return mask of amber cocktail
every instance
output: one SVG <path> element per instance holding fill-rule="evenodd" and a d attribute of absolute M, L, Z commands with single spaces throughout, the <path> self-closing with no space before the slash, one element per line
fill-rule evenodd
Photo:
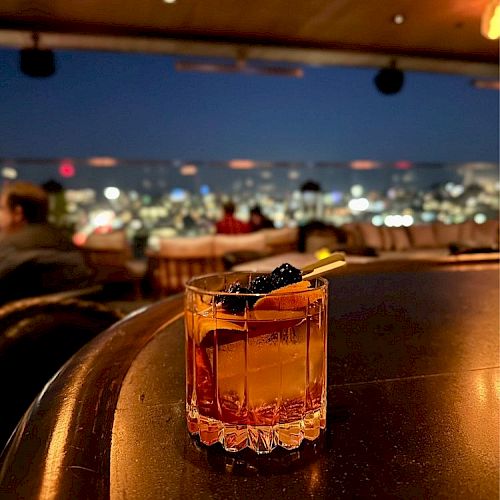
<path fill-rule="evenodd" d="M 259 453 L 268 453 L 278 446 L 287 449 L 298 448 L 303 440 L 317 439 L 326 423 L 327 286 L 327 281 L 321 277 L 307 281 L 297 278 L 295 283 L 283 286 L 266 293 L 251 293 L 254 289 L 265 289 L 272 276 L 253 273 L 224 273 L 195 278 L 188 282 L 186 289 L 186 405 L 188 430 L 205 444 L 210 445 L 220 442 L 226 450 L 236 452 L 248 447 Z"/>

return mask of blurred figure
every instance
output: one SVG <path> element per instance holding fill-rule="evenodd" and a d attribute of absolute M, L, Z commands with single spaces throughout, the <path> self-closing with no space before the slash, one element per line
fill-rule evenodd
<path fill-rule="evenodd" d="M 65 196 L 63 186 L 58 182 L 51 179 L 44 183 L 40 186 L 48 193 L 49 207 L 48 221 L 59 227 L 63 227 L 65 224 L 65 220 L 67 213 L 67 209 Z"/>
<path fill-rule="evenodd" d="M 274 226 L 273 222 L 263 214 L 259 206 L 254 206 L 250 211 L 250 220 L 249 222 L 251 231 L 257 231 L 261 229 L 269 228 L 273 228 Z"/>
<path fill-rule="evenodd" d="M 239 220 L 234 217 L 235 207 L 234 202 L 226 202 L 223 206 L 224 213 L 223 217 L 220 221 L 216 223 L 216 232 L 219 234 L 235 234 L 246 233 L 250 232 L 250 226 L 249 224 Z"/>
<path fill-rule="evenodd" d="M 86 265 L 82 255 L 67 236 L 59 229 L 48 223 L 49 202 L 47 193 L 40 187 L 27 182 L 16 182 L 4 186 L 0 194 L 0 303 L 18 299 L 87 286 L 91 283 L 92 273 Z"/>

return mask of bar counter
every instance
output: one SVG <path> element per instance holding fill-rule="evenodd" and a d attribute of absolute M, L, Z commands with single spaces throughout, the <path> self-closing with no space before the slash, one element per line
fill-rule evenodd
<path fill-rule="evenodd" d="M 30 407 L 3 453 L 0 474 L 0 498 L 114 498 L 118 499 L 203 498 L 383 498 L 420 499 L 424 498 L 493 499 L 499 496 L 499 269 L 498 265 L 466 266 L 460 269 L 432 268 L 420 270 L 333 276 L 330 282 L 330 313 L 328 367 L 328 427 L 317 442 L 304 444 L 299 450 L 259 456 L 249 453 L 229 454 L 217 447 L 205 448 L 187 434 L 184 417 L 184 339 L 181 294 L 131 314 L 88 344 L 61 369 Z"/>

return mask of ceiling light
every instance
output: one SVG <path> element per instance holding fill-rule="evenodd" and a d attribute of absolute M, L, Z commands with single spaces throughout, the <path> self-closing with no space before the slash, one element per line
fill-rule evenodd
<path fill-rule="evenodd" d="M 500 38 L 500 2 L 497 0 L 491 0 L 486 6 L 482 16 L 481 23 L 481 34 L 486 38 L 491 40 L 495 40 Z"/>
<path fill-rule="evenodd" d="M 19 62 L 21 71 L 27 76 L 39 78 L 52 76 L 55 72 L 55 59 L 53 51 L 46 49 L 38 49 L 38 43 L 39 37 L 37 33 L 34 33 L 32 38 L 34 44 L 33 48 L 27 48 L 21 49 Z"/>
<path fill-rule="evenodd" d="M 392 19 L 393 23 L 399 25 L 403 24 L 405 21 L 405 16 L 402 14 L 395 14 Z"/>

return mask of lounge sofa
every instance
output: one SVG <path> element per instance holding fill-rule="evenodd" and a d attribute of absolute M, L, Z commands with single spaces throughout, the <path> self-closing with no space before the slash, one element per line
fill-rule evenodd
<path fill-rule="evenodd" d="M 140 299 L 142 295 L 142 283 L 147 271 L 146 262 L 132 258 L 132 251 L 124 231 L 120 230 L 107 233 L 92 233 L 80 248 L 83 253 L 89 267 L 94 270 L 94 282 L 103 285 L 112 289 L 111 293 L 116 294 L 116 290 L 120 290 L 119 297 L 127 288 L 131 288 L 126 295 L 130 295 L 135 299 Z"/>
<path fill-rule="evenodd" d="M 281 229 L 265 229 L 252 233 L 237 235 L 228 235 L 220 234 L 191 237 L 176 237 L 161 239 L 157 248 L 149 252 L 150 269 L 153 277 L 154 287 L 158 295 L 163 295 L 173 292 L 182 290 L 186 281 L 192 276 L 214 272 L 219 272 L 228 268 L 224 260 L 231 254 L 246 253 L 253 258 L 297 250 L 297 228 L 283 228 Z"/>
<path fill-rule="evenodd" d="M 453 249 L 459 251 L 498 251 L 499 243 L 499 220 L 489 220 L 482 224 L 478 224 L 473 221 L 449 225 L 438 222 L 407 227 L 396 227 L 376 226 L 367 222 L 349 223 L 338 229 L 326 226 L 316 227 L 305 233 L 302 251 L 310 254 L 321 248 L 344 251 L 348 254 L 378 257 L 381 260 L 426 260 L 441 259 L 449 255 Z M 195 275 L 228 270 L 228 256 L 236 254 L 245 254 L 249 260 L 290 252 L 296 252 L 299 248 L 299 232 L 297 228 L 285 228 L 283 229 L 267 229 L 252 233 L 240 235 L 208 235 L 193 237 L 176 237 L 161 239 L 156 250 L 149 253 L 151 270 L 155 290 L 160 295 L 182 290 L 186 281 Z M 232 261 L 237 265 L 243 261 Z"/>
<path fill-rule="evenodd" d="M 407 227 L 396 227 L 376 226 L 368 222 L 358 222 L 346 224 L 334 231 L 329 227 L 315 228 L 308 233 L 305 238 L 305 252 L 311 253 L 321 248 L 327 248 L 331 250 L 344 250 L 347 254 L 377 257 L 380 259 L 399 260 L 423 259 L 430 260 L 460 253 L 491 252 L 498 252 L 499 244 L 499 220 L 489 220 L 481 224 L 475 223 L 473 220 L 458 224 L 446 224 L 439 222 L 428 224 L 420 224 Z M 343 238 L 338 238 L 340 232 Z"/>

